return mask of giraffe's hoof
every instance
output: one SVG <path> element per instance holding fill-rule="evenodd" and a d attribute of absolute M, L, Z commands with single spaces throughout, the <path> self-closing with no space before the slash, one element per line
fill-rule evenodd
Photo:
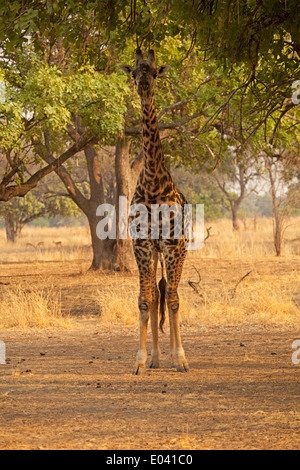
<path fill-rule="evenodd" d="M 155 361 L 150 361 L 149 366 L 150 369 L 156 369 L 160 368 L 159 362 Z"/>
<path fill-rule="evenodd" d="M 174 354 L 171 353 L 170 356 L 171 368 L 175 368 L 177 367 L 175 358 Z"/>
<path fill-rule="evenodd" d="M 188 372 L 190 370 L 188 365 L 185 361 L 185 363 L 177 366 L 177 371 L 180 372 Z"/>
<path fill-rule="evenodd" d="M 145 372 L 146 368 L 144 364 L 136 364 L 133 369 L 132 374 L 135 375 L 141 375 Z"/>

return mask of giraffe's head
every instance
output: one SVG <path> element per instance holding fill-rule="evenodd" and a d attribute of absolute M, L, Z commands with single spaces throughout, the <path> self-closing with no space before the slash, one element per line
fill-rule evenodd
<path fill-rule="evenodd" d="M 170 66 L 166 65 L 163 65 L 157 68 L 156 69 L 155 62 L 154 51 L 149 49 L 147 60 L 144 61 L 142 51 L 138 48 L 136 51 L 135 64 L 134 68 L 128 65 L 121 65 L 121 69 L 131 76 L 132 76 L 136 85 L 138 94 L 140 95 L 141 99 L 145 101 L 149 101 L 153 95 L 154 91 L 155 80 L 157 77 L 161 77 L 169 70 Z"/>

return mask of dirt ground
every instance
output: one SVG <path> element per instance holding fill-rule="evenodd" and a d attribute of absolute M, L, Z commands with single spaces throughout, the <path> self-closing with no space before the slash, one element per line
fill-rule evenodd
<path fill-rule="evenodd" d="M 291 344 L 295 337 L 295 331 L 282 333 L 271 329 L 247 331 L 231 328 L 213 328 L 208 331 L 183 329 L 184 343 L 191 369 L 188 374 L 178 373 L 169 367 L 167 338 L 162 343 L 162 369 L 147 371 L 144 376 L 133 377 L 130 373 L 136 352 L 137 338 L 129 331 L 101 333 L 92 318 L 80 321 L 76 329 L 46 333 L 26 333 L 3 331 L 0 338 L 6 342 L 8 365 L 0 365 L 0 449 L 261 449 L 300 449 L 300 397 L 299 368 L 291 362 L 292 353 Z"/>
<path fill-rule="evenodd" d="M 97 315 L 78 315 L 72 327 L 41 330 L 1 329 L 0 339 L 6 343 L 7 365 L 0 365 L 0 449 L 157 449 L 300 449 L 300 366 L 292 363 L 292 342 L 300 337 L 300 330 L 259 325 L 224 326 L 183 326 L 182 331 L 183 342 L 190 367 L 190 373 L 179 373 L 170 368 L 168 353 L 168 330 L 160 337 L 162 353 L 161 370 L 147 370 L 143 376 L 132 376 L 131 372 L 137 349 L 137 326 L 129 326 L 102 328 Z M 73 286 L 73 295 L 80 295 L 80 274 L 72 276 L 66 273 L 68 285 Z M 34 282 L 36 267 L 32 266 L 32 271 L 24 269 L 20 280 Z M 12 266 L 3 266 L 1 281 L 7 278 Z M 40 275 L 44 275 L 50 267 L 40 266 Z M 150 331 L 147 351 L 151 350 Z M 17 270 L 22 273 L 22 265 Z M 86 283 L 85 288 L 93 288 Z"/>

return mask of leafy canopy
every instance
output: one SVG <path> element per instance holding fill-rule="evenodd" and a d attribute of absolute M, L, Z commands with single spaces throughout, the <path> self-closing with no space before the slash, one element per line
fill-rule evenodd
<path fill-rule="evenodd" d="M 0 69 L 5 87 L 5 100 L 0 103 L 0 127 L 1 145 L 3 149 L 22 146 L 24 137 L 27 141 L 40 137 L 45 129 L 54 133 L 62 134 L 58 140 L 64 147 L 66 136 L 66 129 L 68 124 L 72 124 L 74 115 L 80 115 L 84 126 L 102 142 L 108 143 L 110 138 L 122 129 L 125 109 L 125 100 L 129 90 L 126 79 L 121 72 L 112 73 L 108 76 L 96 72 L 93 67 L 86 65 L 76 69 L 65 70 L 55 65 L 50 65 L 37 55 L 25 51 L 21 61 L 13 64 L 12 67 L 2 63 L 2 70 Z M 27 71 L 23 66 L 26 61 Z M 21 66 L 16 70 L 15 66 Z"/>

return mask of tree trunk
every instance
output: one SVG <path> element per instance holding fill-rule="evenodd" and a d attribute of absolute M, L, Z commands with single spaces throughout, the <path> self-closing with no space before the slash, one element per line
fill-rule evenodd
<path fill-rule="evenodd" d="M 121 223 L 128 224 L 128 212 L 133 194 L 136 186 L 137 179 L 143 165 L 143 156 L 142 152 L 134 161 L 130 166 L 130 139 L 120 136 L 118 136 L 116 145 L 115 158 L 116 192 L 115 199 L 116 223 L 116 239 L 109 239 L 99 240 L 96 233 L 97 224 L 100 219 L 95 216 L 96 212 L 96 207 L 91 211 L 85 212 L 88 218 L 91 232 L 93 251 L 93 261 L 90 269 L 95 270 L 101 268 L 122 271 L 129 271 L 135 267 L 135 260 L 132 247 L 132 241 L 127 232 L 127 238 L 122 238 L 119 230 Z M 120 199 L 123 195 L 126 204 L 120 206 Z M 103 192 L 103 200 L 104 198 L 104 190 Z M 91 185 L 91 192 L 93 190 Z"/>
<path fill-rule="evenodd" d="M 281 247 L 282 235 L 281 224 L 279 219 L 275 218 L 274 237 L 274 244 L 275 248 L 276 256 L 280 256 L 281 252 Z"/>
<path fill-rule="evenodd" d="M 5 219 L 6 237 L 8 242 L 10 242 L 15 243 L 19 236 L 26 222 L 18 221 L 14 220 L 13 216 L 11 215 L 7 215 L 6 214 Z"/>
<path fill-rule="evenodd" d="M 95 271 L 101 269 L 109 269 L 111 270 L 116 268 L 115 252 L 116 240 L 111 239 L 107 239 L 101 240 L 97 235 L 97 225 L 100 219 L 96 215 L 96 210 L 86 214 L 88 219 L 90 230 L 92 244 L 93 254 L 93 258 L 92 263 L 89 270 Z"/>
<path fill-rule="evenodd" d="M 233 204 L 231 207 L 232 216 L 232 220 L 233 230 L 237 231 L 239 230 L 238 215 L 238 211 L 239 205 Z"/>
<path fill-rule="evenodd" d="M 129 160 L 130 140 L 121 137 L 117 139 L 115 158 L 116 190 L 115 208 L 116 216 L 116 239 L 107 238 L 103 240 L 99 239 L 96 232 L 97 225 L 101 219 L 96 214 L 97 207 L 104 202 L 104 191 L 99 161 L 95 149 L 88 147 L 85 152 L 89 174 L 91 193 L 91 198 L 86 205 L 85 213 L 88 219 L 90 228 L 93 251 L 93 260 L 90 270 L 104 269 L 108 269 L 120 271 L 128 271 L 132 269 L 134 261 L 131 238 L 119 239 L 119 227 L 120 215 L 126 223 L 130 203 L 132 195 L 130 190 L 131 186 L 131 170 Z M 120 214 L 119 200 L 119 196 L 125 196 L 127 199 L 127 206 L 124 214 Z"/>
<path fill-rule="evenodd" d="M 5 222 L 6 234 L 7 242 L 12 242 L 13 244 L 16 240 L 16 234 L 15 230 L 14 223 L 13 219 L 11 215 L 7 215 L 6 217 L 5 215 Z"/>
<path fill-rule="evenodd" d="M 131 171 L 129 159 L 130 144 L 130 140 L 124 136 L 120 136 L 117 140 L 116 148 L 115 163 L 116 187 L 116 221 L 117 233 L 115 261 L 119 269 L 125 271 L 131 270 L 134 265 L 134 257 L 132 245 L 132 242 L 127 233 L 127 238 L 121 239 L 119 231 L 120 221 L 128 222 L 128 212 L 132 198 Z M 122 211 L 121 214 L 119 202 L 121 196 L 126 197 L 127 201 L 126 207 L 121 207 Z"/>
<path fill-rule="evenodd" d="M 272 168 L 272 163 L 266 155 L 265 160 L 265 164 L 268 171 L 271 190 L 272 202 L 272 208 L 274 224 L 273 225 L 273 237 L 276 256 L 280 256 L 281 252 L 282 236 L 282 221 L 280 216 L 279 207 L 277 202 L 276 185 L 276 174 L 273 175 Z"/>
<path fill-rule="evenodd" d="M 101 218 L 96 215 L 97 207 L 104 203 L 104 190 L 100 164 L 97 153 L 94 146 L 86 146 L 84 150 L 89 177 L 90 189 L 90 199 L 86 198 L 77 187 L 71 175 L 63 165 L 56 169 L 56 172 L 64 184 L 71 198 L 85 214 L 89 223 L 93 253 L 93 259 L 90 268 L 92 270 L 102 269 L 129 270 L 135 265 L 131 239 L 119 239 L 119 196 L 127 196 L 127 210 L 124 216 L 127 220 L 128 210 L 132 197 L 135 188 L 138 175 L 143 165 L 142 153 L 137 157 L 131 167 L 129 158 L 130 140 L 131 139 L 119 136 L 117 140 L 115 159 L 116 191 L 115 209 L 116 211 L 116 239 L 99 239 L 97 235 L 97 226 Z M 48 152 L 45 153 L 41 151 L 39 153 L 43 159 L 49 163 L 53 161 L 54 157 Z M 80 134 L 80 128 L 78 123 L 77 130 Z M 72 129 L 70 129 L 70 135 L 72 135 Z"/>
<path fill-rule="evenodd" d="M 275 186 L 274 182 L 272 178 L 270 178 L 271 184 L 272 201 L 273 205 L 273 221 L 274 219 L 273 230 L 274 246 L 275 248 L 276 256 L 280 256 L 281 252 L 282 232 L 282 222 L 279 211 L 279 208 L 277 204 L 277 200 Z"/>
<path fill-rule="evenodd" d="M 224 194 L 230 205 L 232 217 L 232 222 L 233 230 L 237 231 L 239 230 L 238 215 L 238 211 L 240 206 L 242 202 L 246 196 L 246 190 L 245 173 L 243 167 L 239 166 L 238 171 L 238 175 L 237 180 L 239 184 L 240 188 L 240 193 L 237 199 L 234 198 L 229 191 L 225 188 L 226 181 L 221 182 L 217 175 L 212 175 L 218 186 Z"/>

